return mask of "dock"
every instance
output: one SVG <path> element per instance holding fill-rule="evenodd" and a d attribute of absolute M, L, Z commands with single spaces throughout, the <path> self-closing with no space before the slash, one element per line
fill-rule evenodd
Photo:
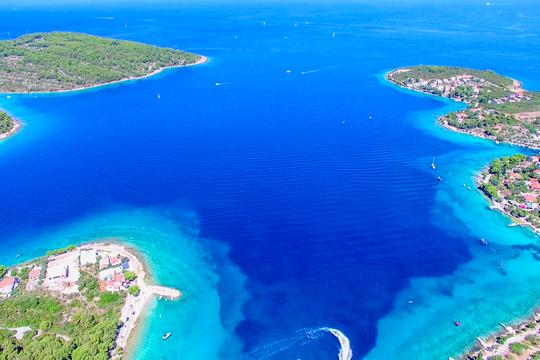
<path fill-rule="evenodd" d="M 182 295 L 182 294 L 179 290 L 172 288 L 162 286 L 152 285 L 148 285 L 148 288 L 149 292 L 155 295 L 160 296 L 166 297 L 174 300 L 179 299 Z"/>

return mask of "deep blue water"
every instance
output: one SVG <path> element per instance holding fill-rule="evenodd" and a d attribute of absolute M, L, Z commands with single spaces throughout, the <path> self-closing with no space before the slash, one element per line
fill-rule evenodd
<path fill-rule="evenodd" d="M 124 226 L 139 229 L 126 238 L 144 251 L 160 280 L 187 288 L 185 304 L 159 304 L 146 323 L 134 357 L 151 359 L 158 347 L 162 358 L 197 358 L 253 356 L 284 358 L 337 358 L 335 338 L 303 339 L 302 329 L 329 326 L 342 330 L 350 339 L 356 359 L 373 351 L 371 358 L 426 358 L 455 355 L 477 336 L 494 330 L 503 315 L 482 310 L 472 315 L 479 328 L 455 335 L 455 342 L 444 341 L 459 309 L 466 309 L 477 300 L 459 298 L 459 284 L 479 284 L 466 292 L 486 296 L 482 281 L 463 281 L 462 271 L 503 258 L 518 259 L 514 244 L 536 242 L 528 232 L 506 229 L 506 219 L 485 209 L 486 204 L 478 193 L 465 191 L 462 183 L 472 184 L 472 176 L 494 157 L 519 151 L 438 129 L 434 115 L 456 107 L 432 98 L 401 91 L 385 83 L 381 74 L 397 66 L 432 63 L 489 68 L 524 81 L 528 88 L 540 88 L 539 4 L 498 2 L 488 7 L 483 1 L 439 4 L 378 4 L 374 1 L 360 4 L 181 4 L 95 5 L 52 7 L 0 6 L 0 37 L 7 38 L 35 31 L 70 30 L 184 49 L 211 57 L 209 64 L 169 71 L 149 79 L 70 95 L 2 97 L 0 105 L 26 124 L 19 134 L 0 145 L 0 185 L 2 189 L 0 243 L 4 249 L 0 261 L 14 263 L 16 253 L 29 257 L 63 242 L 83 240 L 110 225 L 113 236 Z M 418 352 L 406 355 L 405 341 L 391 345 L 392 329 L 414 326 L 440 353 Z M 495 293 L 485 306 L 504 306 L 505 320 L 525 315 L 539 297 L 536 288 L 518 303 L 506 304 L 508 292 Z M 166 330 L 155 314 L 164 313 L 170 327 L 190 326 L 201 343 L 199 348 L 191 341 L 163 343 L 153 331 Z M 501 283 L 511 291 L 521 273 L 497 277 L 494 266 L 484 274 L 489 288 Z M 496 255 L 481 253 L 476 240 L 491 230 Z M 401 316 L 399 298 L 414 292 L 418 311 L 405 311 L 409 318 Z M 422 307 L 442 295 L 447 307 L 429 319 Z M 189 271 L 209 272 L 201 284 L 190 299 Z M 193 250 L 189 269 L 177 270 L 182 264 L 180 243 Z M 211 311 L 202 300 L 203 287 L 215 290 Z M 216 343 L 213 355 L 201 351 L 207 341 Z M 435 154 L 440 166 L 435 174 L 429 167 Z M 217 315 L 207 322 L 204 314 L 214 311 Z M 429 321 L 445 324 L 441 330 Z"/>

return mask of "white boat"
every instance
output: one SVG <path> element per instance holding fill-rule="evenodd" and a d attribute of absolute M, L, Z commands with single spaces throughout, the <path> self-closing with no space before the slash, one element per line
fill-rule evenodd
<path fill-rule="evenodd" d="M 161 97 L 159 93 L 158 92 L 157 96 L 158 101 Z"/>
<path fill-rule="evenodd" d="M 163 340 L 167 340 L 172 334 L 169 332 L 164 335 L 162 337 Z"/>
<path fill-rule="evenodd" d="M 435 156 L 434 156 L 431 164 L 431 168 L 434 170 L 436 169 Z"/>

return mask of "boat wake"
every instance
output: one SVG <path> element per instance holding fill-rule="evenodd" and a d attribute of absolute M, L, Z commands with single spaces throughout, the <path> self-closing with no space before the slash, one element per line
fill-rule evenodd
<path fill-rule="evenodd" d="M 321 328 L 320 330 L 329 332 L 333 334 L 338 340 L 340 344 L 340 351 L 338 355 L 338 359 L 341 360 L 351 360 L 352 358 L 352 350 L 350 346 L 350 342 L 346 335 L 344 333 L 337 329 L 325 327 L 326 328 Z"/>
<path fill-rule="evenodd" d="M 330 70 L 335 69 L 342 66 L 342 64 L 338 64 L 336 65 L 330 66 L 317 69 L 301 71 L 300 74 L 303 75 L 320 72 L 321 71 Z"/>
<path fill-rule="evenodd" d="M 296 346 L 303 346 L 316 341 L 326 334 L 331 334 L 335 336 L 339 342 L 340 346 L 338 356 L 338 360 L 352 360 L 352 351 L 349 340 L 345 334 L 338 329 L 326 327 L 321 327 L 319 328 L 306 328 L 296 331 L 294 335 L 283 339 L 277 340 L 254 350 L 248 355 L 248 359 L 265 359 L 272 358 L 283 352 Z"/>

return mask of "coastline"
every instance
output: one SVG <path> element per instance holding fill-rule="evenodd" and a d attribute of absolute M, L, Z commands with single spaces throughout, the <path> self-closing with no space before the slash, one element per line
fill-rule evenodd
<path fill-rule="evenodd" d="M 161 286 L 148 281 L 149 268 L 142 253 L 136 249 L 127 245 L 120 238 L 101 238 L 75 245 L 69 245 L 34 258 L 11 265 L 7 268 L 20 268 L 24 266 L 33 266 L 40 261 L 48 274 L 50 270 L 50 263 L 54 262 L 53 268 L 63 259 L 76 257 L 77 262 L 72 271 L 78 274 L 88 264 L 82 262 L 82 252 L 89 253 L 95 253 L 97 257 L 96 268 L 101 256 L 109 257 L 116 256 L 129 263 L 129 271 L 135 274 L 135 279 L 123 284 L 123 289 L 112 290 L 108 288 L 99 290 L 101 294 L 124 291 L 126 295 L 119 311 L 117 330 L 113 340 L 113 346 L 109 351 L 111 359 L 117 358 L 121 354 L 132 353 L 131 346 L 138 342 L 142 327 L 151 313 L 152 309 L 149 305 L 164 297 L 172 301 L 180 299 L 183 295 L 181 291 L 170 287 Z M 65 293 L 57 289 L 53 289 L 40 283 L 37 294 L 46 294 L 60 299 L 74 295 L 83 296 L 80 291 Z M 127 285 L 139 287 L 139 294 L 129 294 Z M 77 287 L 78 279 L 68 285 Z M 47 277 L 45 281 L 52 281 Z M 36 291 L 34 289 L 24 291 Z"/>
<path fill-rule="evenodd" d="M 200 65 L 209 61 L 209 58 L 203 55 L 197 55 L 200 57 L 196 62 L 184 65 L 168 66 L 157 69 L 150 73 L 139 77 L 131 77 L 113 81 L 106 83 L 89 86 L 70 89 L 48 91 L 36 92 L 0 92 L 0 94 L 8 96 L 13 95 L 30 95 L 65 94 L 97 89 L 113 85 L 120 84 L 132 81 L 136 81 L 148 78 L 168 70 L 178 68 Z M 14 125 L 13 129 L 6 133 L 0 134 L 0 142 L 13 136 L 21 130 L 23 125 L 22 121 L 13 118 Z"/>
<path fill-rule="evenodd" d="M 456 103 L 462 103 L 467 105 L 467 109 L 470 108 L 470 104 L 465 101 L 462 101 L 453 97 L 440 95 L 417 88 L 413 88 L 401 84 L 392 80 L 393 75 L 405 72 L 412 71 L 409 67 L 405 66 L 400 68 L 388 71 L 384 73 L 385 80 L 399 88 L 408 90 L 414 93 L 419 93 L 439 98 L 450 100 Z M 477 134 L 473 132 L 458 129 L 443 121 L 443 116 L 439 116 L 436 121 L 440 126 L 455 132 L 490 141 L 496 144 L 499 144 L 495 137 L 490 137 Z M 501 143 L 507 145 L 520 147 L 535 150 L 540 150 L 540 146 L 536 146 L 528 144 L 520 143 L 507 139 L 500 142 Z M 510 78 L 513 82 L 513 88 L 520 87 L 522 83 L 516 79 Z M 521 87 L 517 89 L 523 90 Z"/>
<path fill-rule="evenodd" d="M 0 134 L 0 141 L 2 141 L 7 139 L 13 136 L 21 130 L 23 125 L 21 121 L 16 119 L 13 119 L 14 126 L 13 127 L 9 132 Z"/>
<path fill-rule="evenodd" d="M 134 341 L 133 336 L 140 333 L 140 325 L 144 323 L 141 314 L 148 315 L 150 310 L 148 305 L 156 296 L 170 297 L 171 299 L 179 299 L 183 296 L 182 292 L 175 289 L 152 284 L 148 283 L 148 266 L 141 258 L 140 252 L 132 248 L 125 245 L 116 239 L 105 239 L 79 245 L 77 249 L 91 248 L 94 249 L 118 252 L 122 256 L 127 257 L 134 265 L 137 275 L 136 282 L 140 289 L 140 293 L 131 303 L 128 298 L 122 308 L 120 319 L 128 319 L 120 329 L 115 340 L 116 348 L 120 348 L 124 351 L 129 351 L 128 345 Z"/>
<path fill-rule="evenodd" d="M 474 344 L 468 346 L 455 357 L 458 359 L 480 359 L 485 358 L 490 360 L 493 356 L 515 354 L 511 347 L 514 341 L 520 340 L 527 343 L 529 347 L 524 353 L 530 355 L 535 350 L 540 349 L 540 346 L 535 346 L 528 344 L 525 338 L 528 335 L 538 335 L 540 332 L 540 307 L 537 300 L 537 304 L 532 310 L 528 310 L 524 316 L 517 317 L 510 322 L 511 326 L 507 326 L 499 322 L 502 329 L 498 330 L 494 329 L 483 336 L 478 335 Z M 540 235 L 540 230 L 527 222 L 518 221 L 499 204 L 488 197 L 479 187 L 485 178 L 484 174 L 486 166 L 475 174 L 474 181 L 476 187 L 481 196 L 487 200 L 490 210 L 497 211 L 507 217 L 511 223 L 507 225 L 511 227 L 516 226 L 526 228 L 538 236 Z M 426 95 L 432 96 L 439 99 L 451 100 L 456 103 L 467 103 L 451 97 L 442 96 L 418 89 L 414 89 L 400 84 L 391 80 L 391 75 L 409 70 L 405 67 L 386 72 L 384 75 L 385 80 L 389 83 L 402 89 Z M 453 127 L 443 120 L 443 115 L 437 117 L 437 124 L 441 127 L 448 130 L 486 140 L 499 144 L 496 139 L 465 131 Z M 536 150 L 540 150 L 540 147 L 522 144 L 506 140 L 500 142 L 506 146 L 515 146 L 525 149 Z M 524 357 L 518 357 L 515 359 L 529 359 Z M 522 84 L 516 80 L 512 79 L 515 83 Z M 535 323 L 533 328 L 531 323 Z M 449 359 L 455 359 L 451 357 Z"/>
<path fill-rule="evenodd" d="M 134 354 L 136 354 L 137 349 L 142 340 L 143 330 L 147 323 L 147 322 L 151 320 L 150 317 L 154 308 L 157 304 L 157 299 L 154 297 L 149 299 L 146 303 L 139 316 L 135 322 L 130 334 L 125 343 L 125 347 L 123 353 L 125 359 L 131 359 Z"/>
<path fill-rule="evenodd" d="M 527 228 L 537 235 L 540 235 L 540 230 L 528 221 L 519 220 L 513 216 L 507 211 L 504 208 L 501 204 L 488 197 L 480 188 L 480 184 L 485 182 L 485 178 L 484 174 L 487 169 L 485 168 L 477 173 L 475 177 L 475 185 L 477 189 L 481 194 L 485 198 L 489 204 L 491 210 L 501 213 L 510 219 L 511 223 L 506 226 L 517 226 Z"/>
<path fill-rule="evenodd" d="M 127 82 L 140 80 L 148 78 L 163 72 L 171 69 L 187 67 L 199 65 L 203 64 L 209 61 L 208 57 L 202 55 L 198 55 L 200 59 L 193 63 L 181 65 L 168 66 L 162 67 L 142 76 L 134 76 L 122 79 L 94 85 L 87 86 L 83 86 L 71 89 L 66 89 L 43 91 L 14 92 L 1 92 L 1 94 L 6 95 L 35 95 L 56 94 L 78 92 L 104 87 Z"/>
<path fill-rule="evenodd" d="M 464 360 L 469 359 L 478 359 L 482 358 L 491 359 L 497 356 L 502 356 L 501 359 L 511 359 L 507 355 L 514 356 L 511 345 L 518 343 L 528 343 L 529 336 L 537 336 L 540 332 L 540 305 L 530 311 L 527 316 L 519 318 L 509 324 L 498 323 L 501 328 L 499 331 L 491 333 L 484 337 L 476 337 L 476 343 L 463 352 L 462 354 L 458 355 L 458 359 Z M 531 349 L 533 353 L 538 349 L 538 344 L 531 344 L 525 353 L 525 357 L 517 357 L 516 360 L 529 359 Z"/>
<path fill-rule="evenodd" d="M 436 120 L 440 126 L 444 128 L 452 131 L 458 133 L 467 135 L 486 140 L 491 141 L 497 145 L 501 144 L 494 138 L 491 138 L 486 136 L 475 134 L 458 129 L 452 126 L 447 123 L 440 120 L 440 118 Z M 535 150 L 540 150 L 540 147 L 533 146 L 521 144 L 510 141 L 504 141 L 502 145 L 512 146 L 530 149 Z"/>

